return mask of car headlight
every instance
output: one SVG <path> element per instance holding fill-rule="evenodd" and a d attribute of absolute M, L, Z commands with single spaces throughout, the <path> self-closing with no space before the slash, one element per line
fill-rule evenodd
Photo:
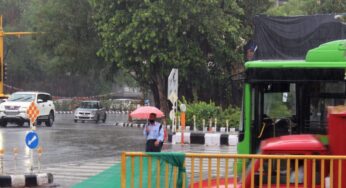
<path fill-rule="evenodd" d="M 27 111 L 27 107 L 22 107 L 18 110 L 21 112 L 22 112 L 22 113 Z"/>
<path fill-rule="evenodd" d="M 77 110 L 76 112 L 75 110 L 74 115 L 77 116 L 79 112 Z"/>
<path fill-rule="evenodd" d="M 0 108 L 0 112 L 4 112 L 5 111 L 5 107 L 1 105 Z"/>

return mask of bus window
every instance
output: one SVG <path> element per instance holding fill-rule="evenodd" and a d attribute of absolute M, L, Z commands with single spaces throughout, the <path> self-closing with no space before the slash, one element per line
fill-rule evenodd
<path fill-rule="evenodd" d="M 323 82 L 321 83 L 316 83 L 311 85 L 310 88 L 312 92 L 310 94 L 310 111 L 309 118 L 306 122 L 306 126 L 305 131 L 312 133 L 324 134 L 326 133 L 327 119 L 327 107 L 330 106 L 346 105 L 346 99 L 345 82 Z"/>

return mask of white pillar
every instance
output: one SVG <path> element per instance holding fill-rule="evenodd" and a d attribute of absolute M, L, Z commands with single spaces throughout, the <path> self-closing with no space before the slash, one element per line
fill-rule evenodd
<path fill-rule="evenodd" d="M 196 131 L 197 130 L 196 125 L 196 117 L 197 116 L 193 115 L 193 123 L 194 129 L 192 130 Z"/>

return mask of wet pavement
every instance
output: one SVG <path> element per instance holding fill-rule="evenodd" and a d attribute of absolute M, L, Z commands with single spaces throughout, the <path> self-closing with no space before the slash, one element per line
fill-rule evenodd
<path fill-rule="evenodd" d="M 97 124 L 93 122 L 77 123 L 73 123 L 73 115 L 69 114 L 62 115 L 57 115 L 53 127 L 46 127 L 43 125 L 37 128 L 36 132 L 39 136 L 39 144 L 43 149 L 43 153 L 40 161 L 42 166 L 46 166 L 52 164 L 67 162 L 93 159 L 118 155 L 124 150 L 140 151 L 144 146 L 144 138 L 140 129 L 128 128 L 123 128 L 114 126 L 115 121 L 126 121 L 127 114 L 110 114 L 106 122 Z M 4 159 L 5 173 L 9 173 L 14 170 L 19 171 L 26 171 L 30 165 L 30 151 L 25 144 L 25 135 L 30 129 L 28 126 L 20 127 L 10 124 L 8 127 L 0 129 L 0 146 L 5 150 Z M 13 148 L 18 148 L 18 154 L 15 161 L 15 156 L 13 152 Z M 37 150 L 34 150 L 34 157 L 36 164 L 38 159 L 37 154 Z"/>
<path fill-rule="evenodd" d="M 58 114 L 53 127 L 46 127 L 43 125 L 37 128 L 36 132 L 39 136 L 39 144 L 43 149 L 43 153 L 40 159 L 40 163 L 38 163 L 38 157 L 37 150 L 33 150 L 34 156 L 34 172 L 38 172 L 39 165 L 42 172 L 48 172 L 53 174 L 54 178 L 54 184 L 48 187 L 69 187 L 94 175 L 115 164 L 120 162 L 120 155 L 122 151 L 143 151 L 145 146 L 145 139 L 140 128 L 136 128 L 115 126 L 115 122 L 127 122 L 127 114 L 109 114 L 106 123 L 83 122 L 74 123 L 72 114 Z M 31 161 L 30 158 L 30 151 L 25 144 L 25 135 L 31 129 L 27 126 L 23 127 L 18 127 L 14 125 L 10 125 L 5 128 L 0 128 L 0 146 L 5 150 L 4 157 L 4 174 L 21 174 L 30 172 Z M 168 151 L 214 153 L 236 153 L 235 147 L 207 147 L 203 145 L 173 145 L 166 142 L 162 150 Z M 18 148 L 18 155 L 14 155 L 13 150 L 14 147 Z"/>

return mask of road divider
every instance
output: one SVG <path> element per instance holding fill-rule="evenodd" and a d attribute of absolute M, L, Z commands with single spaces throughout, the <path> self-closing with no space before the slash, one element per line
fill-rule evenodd
<path fill-rule="evenodd" d="M 130 112 L 128 111 L 106 111 L 106 114 L 127 114 Z M 56 111 L 56 114 L 74 114 L 74 111 Z"/>
<path fill-rule="evenodd" d="M 207 146 L 217 146 L 226 145 L 233 146 L 237 145 L 238 141 L 238 135 L 236 132 L 228 134 L 224 133 L 213 133 L 193 132 L 187 132 L 189 133 L 184 133 L 184 144 L 203 144 Z M 181 144 L 181 134 L 182 133 L 178 132 L 169 135 L 169 139 L 171 136 L 171 140 L 172 144 Z"/>
<path fill-rule="evenodd" d="M 121 127 L 131 127 L 140 128 L 144 128 L 145 124 L 130 123 L 122 122 L 117 122 L 113 125 Z"/>
<path fill-rule="evenodd" d="M 228 133 L 222 132 L 202 132 L 198 131 L 194 132 L 184 132 L 184 144 L 202 144 L 208 146 L 217 146 L 226 145 L 233 146 L 237 145 L 238 141 L 238 133 L 232 129 L 232 131 Z M 181 132 L 178 132 L 174 133 L 169 133 L 168 136 L 168 142 L 170 142 L 173 144 L 181 144 Z M 123 127 L 144 128 L 145 124 L 130 123 L 124 122 L 117 122 L 113 125 Z M 169 127 L 169 125 L 166 126 Z"/>
<path fill-rule="evenodd" d="M 32 174 L 12 175 L 0 175 L 0 187 L 30 187 L 45 186 L 53 183 L 53 175 L 50 173 L 40 173 L 36 174 Z"/>

